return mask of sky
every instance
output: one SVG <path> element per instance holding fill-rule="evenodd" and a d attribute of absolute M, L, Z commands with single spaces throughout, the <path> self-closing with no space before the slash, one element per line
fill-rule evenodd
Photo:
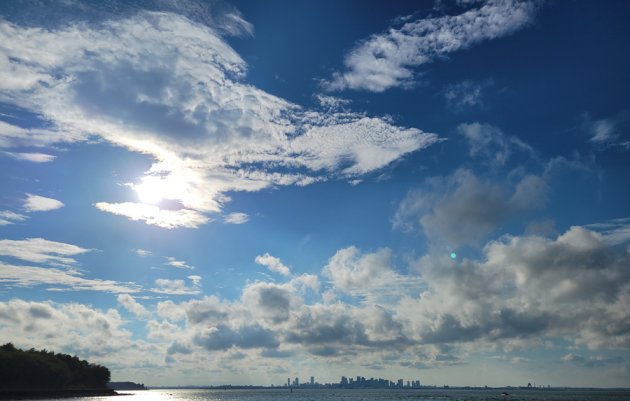
<path fill-rule="evenodd" d="M 630 387 L 630 2 L 489 0 L 381 1 L 85 1 L 20 0 L 0 3 L 0 338 L 23 348 L 41 348 L 73 354 L 111 368 L 113 380 L 132 380 L 150 385 L 285 384 L 287 377 L 337 383 L 342 375 L 414 380 L 433 385 L 525 385 Z"/>

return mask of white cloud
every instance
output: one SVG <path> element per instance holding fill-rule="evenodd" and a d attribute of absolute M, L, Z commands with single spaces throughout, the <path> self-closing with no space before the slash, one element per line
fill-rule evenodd
<path fill-rule="evenodd" d="M 47 240 L 40 238 L 31 238 L 23 240 L 0 240 L 0 256 L 3 260 L 7 257 L 44 265 L 43 267 L 27 266 L 0 261 L 0 281 L 8 286 L 25 287 L 32 287 L 46 284 L 48 290 L 80 290 L 101 291 L 117 293 L 129 293 L 139 291 L 140 287 L 133 283 L 120 282 L 95 278 L 85 278 L 83 273 L 77 269 L 78 262 L 72 257 L 86 253 L 90 250 L 75 245 Z"/>
<path fill-rule="evenodd" d="M 24 210 L 29 212 L 48 211 L 58 209 L 64 206 L 64 205 L 61 201 L 54 199 L 36 195 L 27 194 L 26 193 L 27 197 L 24 201 L 23 206 Z"/>
<path fill-rule="evenodd" d="M 146 175 L 128 186 L 157 203 L 151 204 L 98 202 L 96 206 L 101 210 L 167 228 L 184 227 L 194 228 L 209 221 L 207 213 L 220 212 L 231 191 L 256 191 L 277 185 L 305 185 L 333 178 L 349 178 L 375 171 L 408 153 L 427 147 L 439 139 L 418 129 L 397 127 L 389 119 L 365 117 L 362 113 L 309 111 L 241 82 L 248 67 L 237 53 L 213 29 L 176 14 L 161 12 L 139 12 L 125 18 L 88 25 L 70 22 L 48 29 L 23 27 L 3 20 L 0 41 L 10 44 L 1 49 L 0 73 L 13 79 L 0 82 L 0 100 L 38 114 L 51 129 L 45 131 L 0 124 L 0 147 L 47 146 L 53 143 L 86 140 L 89 133 L 135 152 L 152 155 L 156 161 Z M 223 23 L 243 30 L 247 26 L 241 17 L 225 17 Z M 154 195 L 177 204 L 180 208 L 164 208 Z"/>
<path fill-rule="evenodd" d="M 350 100 L 328 95 L 320 94 L 316 94 L 315 98 L 323 109 L 331 111 L 337 111 L 344 110 L 345 107 L 350 105 L 351 101 Z"/>
<path fill-rule="evenodd" d="M 86 136 L 72 131 L 59 131 L 47 129 L 29 128 L 24 128 L 16 126 L 0 120 L 0 148 L 8 148 L 29 146 L 36 147 L 44 147 L 49 146 L 55 143 L 66 142 L 74 142 L 86 139 Z M 4 71 L 3 69 L 2 56 L 0 54 L 0 71 Z"/>
<path fill-rule="evenodd" d="M 0 261 L 0 282 L 6 286 L 21 287 L 28 288 L 42 285 L 46 285 L 48 290 L 61 291 L 98 291 L 116 293 L 132 293 L 140 291 L 140 287 L 133 283 L 118 282 L 116 281 L 82 277 L 82 273 L 76 270 L 63 267 L 54 268 L 52 267 L 40 267 L 9 264 Z"/>
<path fill-rule="evenodd" d="M 136 301 L 131 295 L 127 294 L 119 294 L 117 298 L 117 302 L 125 309 L 133 314 L 137 317 L 142 318 L 146 318 L 150 316 L 150 312 L 141 304 Z"/>
<path fill-rule="evenodd" d="M 177 260 L 176 258 L 172 257 L 166 257 L 167 261 L 166 264 L 173 267 L 180 269 L 187 269 L 191 270 L 195 268 L 194 267 L 189 265 L 184 261 Z"/>
<path fill-rule="evenodd" d="M 24 349 L 46 349 L 80 356 L 92 362 L 110 367 L 132 366 L 150 357 L 152 353 L 145 341 L 132 339 L 132 332 L 125 328 L 125 322 L 114 308 L 102 311 L 83 304 L 73 303 L 31 302 L 18 299 L 13 299 L 0 303 L 0 338 L 9 340 L 17 347 Z"/>
<path fill-rule="evenodd" d="M 592 138 L 591 136 L 590 141 L 597 143 L 608 143 L 614 140 L 618 136 L 616 133 L 616 126 L 615 122 L 611 119 L 602 119 L 593 122 L 591 125 Z"/>
<path fill-rule="evenodd" d="M 39 153 L 31 153 L 9 152 L 2 152 L 5 154 L 17 160 L 39 163 L 51 162 L 57 157 L 49 154 Z"/>
<path fill-rule="evenodd" d="M 225 224 L 243 224 L 249 221 L 249 216 L 245 213 L 236 212 L 228 214 L 224 219 Z"/>
<path fill-rule="evenodd" d="M 143 249 L 137 248 L 139 249 L 135 249 L 134 251 L 138 256 L 143 258 L 146 257 L 153 255 L 153 254 L 151 251 Z"/>
<path fill-rule="evenodd" d="M 16 222 L 27 220 L 28 216 L 22 215 L 11 211 L 5 210 L 1 210 L 0 213 L 0 226 L 6 225 L 13 224 Z"/>
<path fill-rule="evenodd" d="M 210 219 L 197 211 L 189 209 L 169 210 L 161 209 L 157 206 L 140 203 L 124 202 L 126 203 L 115 203 L 99 202 L 94 205 L 100 210 L 106 211 L 115 214 L 125 216 L 133 220 L 137 220 L 144 221 L 148 224 L 152 224 L 160 227 L 169 229 L 181 227 L 190 228 L 196 228 L 203 224 L 207 223 Z"/>
<path fill-rule="evenodd" d="M 466 48 L 483 41 L 504 36 L 514 32 L 523 27 L 532 20 L 537 7 L 536 2 L 530 1 L 491 0 L 484 3 L 481 7 L 469 10 L 459 15 L 452 15 L 406 22 L 399 28 L 390 28 L 386 33 L 376 34 L 359 43 L 344 59 L 345 71 L 334 73 L 331 80 L 324 82 L 324 87 L 329 90 L 353 89 L 380 92 L 395 87 L 407 87 L 413 84 L 414 80 L 413 68 L 431 62 L 435 59 Z"/>
<path fill-rule="evenodd" d="M 519 151 L 529 153 L 533 152 L 531 147 L 517 138 L 504 134 L 502 130 L 492 125 L 474 122 L 461 124 L 457 127 L 457 131 L 467 139 L 470 147 L 469 152 L 470 156 L 477 157 L 481 157 L 491 164 L 500 165 L 504 165 L 511 156 Z"/>
<path fill-rule="evenodd" d="M 151 289 L 153 292 L 162 294 L 177 295 L 195 295 L 200 293 L 200 276 L 193 275 L 188 277 L 192 282 L 192 286 L 187 286 L 185 281 L 180 279 L 156 279 L 155 281 L 156 287 Z"/>
<path fill-rule="evenodd" d="M 90 251 L 90 249 L 86 249 L 75 245 L 47 240 L 42 238 L 30 238 L 23 240 L 7 240 L 9 239 L 0 240 L 0 256 L 8 256 L 30 262 L 37 263 L 48 263 L 58 265 L 73 265 L 77 263 L 71 256 L 79 255 Z"/>
<path fill-rule="evenodd" d="M 630 241 L 630 218 L 618 218 L 602 223 L 589 224 L 584 227 L 600 233 L 606 242 L 612 245 L 622 244 Z"/>
<path fill-rule="evenodd" d="M 467 107 L 482 106 L 483 104 L 483 92 L 484 88 L 491 84 L 491 81 L 487 81 L 482 83 L 478 83 L 470 80 L 466 80 L 455 84 L 447 85 L 443 92 L 444 97 L 449 105 L 457 110 Z"/>
<path fill-rule="evenodd" d="M 482 179 L 469 170 L 461 169 L 445 179 L 436 179 L 428 180 L 432 190 L 418 190 L 410 191 L 400 204 L 393 219 L 393 227 L 406 231 L 410 231 L 419 226 L 431 242 L 443 244 L 453 248 L 463 245 L 478 245 L 502 223 L 511 218 L 538 207 L 544 204 L 548 187 L 546 178 L 534 175 L 525 175 L 515 184 L 502 184 Z"/>
<path fill-rule="evenodd" d="M 626 268 L 630 254 L 606 243 L 601 235 L 576 225 L 554 239 L 537 236 L 504 236 L 500 241 L 491 241 L 484 247 L 482 259 L 454 261 L 446 255 L 432 254 L 424 256 L 418 261 L 417 268 L 429 287 L 420 299 L 404 301 L 399 307 L 399 313 L 406 314 L 412 311 L 418 318 L 413 323 L 423 342 L 488 342 L 498 346 L 534 346 L 549 338 L 562 337 L 569 339 L 579 346 L 585 345 L 590 348 L 613 347 L 627 347 L 630 341 L 630 327 L 626 324 L 630 302 L 630 275 Z"/>
<path fill-rule="evenodd" d="M 289 268 L 283 264 L 279 258 L 273 256 L 268 253 L 263 254 L 265 255 L 258 255 L 255 259 L 256 263 L 266 267 L 271 271 L 286 276 L 290 276 L 291 272 Z"/>
<path fill-rule="evenodd" d="M 330 279 L 334 290 L 360 297 L 369 304 L 389 304 L 397 302 L 402 296 L 412 293 L 416 295 L 420 293 L 424 286 L 416 277 L 397 274 L 391 261 L 392 251 L 387 248 L 381 249 L 373 253 L 363 253 L 357 248 L 353 246 L 339 250 L 329 259 L 328 264 L 322 269 L 322 274 Z"/>

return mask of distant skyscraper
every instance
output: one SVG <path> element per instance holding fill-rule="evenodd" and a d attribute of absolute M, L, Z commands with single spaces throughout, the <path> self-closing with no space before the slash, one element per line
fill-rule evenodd
<path fill-rule="evenodd" d="M 289 378 L 287 378 L 287 386 L 291 386 L 291 379 Z"/>
<path fill-rule="evenodd" d="M 310 384 L 313 385 L 314 385 L 314 376 L 311 376 L 310 379 Z"/>

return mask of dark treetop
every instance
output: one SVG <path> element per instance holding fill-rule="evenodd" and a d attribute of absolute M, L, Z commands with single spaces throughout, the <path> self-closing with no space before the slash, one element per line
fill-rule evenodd
<path fill-rule="evenodd" d="M 12 343 L 0 346 L 0 388 L 5 390 L 14 389 L 26 390 L 35 389 L 106 389 L 110 378 L 110 372 L 108 368 L 82 360 L 75 356 L 43 350 L 23 350 L 15 348 Z"/>

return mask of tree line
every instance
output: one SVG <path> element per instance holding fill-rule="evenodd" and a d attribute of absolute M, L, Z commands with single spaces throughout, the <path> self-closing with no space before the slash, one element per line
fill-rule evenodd
<path fill-rule="evenodd" d="M 105 389 L 107 384 L 110 380 L 110 372 L 108 368 L 82 360 L 75 356 L 45 350 L 20 350 L 10 343 L 0 346 L 0 388 L 5 389 Z"/>

